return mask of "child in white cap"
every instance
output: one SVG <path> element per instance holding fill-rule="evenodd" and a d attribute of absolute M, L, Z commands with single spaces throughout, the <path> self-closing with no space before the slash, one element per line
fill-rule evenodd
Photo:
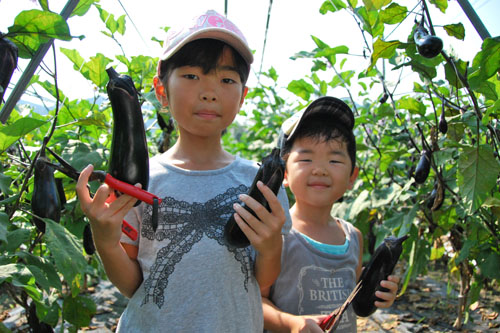
<path fill-rule="evenodd" d="M 353 132 L 355 120 L 352 112 L 348 105 L 339 99 L 327 96 L 316 99 L 304 110 L 294 115 L 283 123 L 280 135 L 283 156 L 286 162 L 285 185 L 289 187 L 295 198 L 295 203 L 290 210 L 292 221 L 292 229 L 284 238 L 281 272 L 277 280 L 269 290 L 263 290 L 263 301 L 265 328 L 274 332 L 323 332 L 320 324 L 328 314 L 343 304 L 355 287 L 362 269 L 363 239 L 360 231 L 347 221 L 331 215 L 332 206 L 353 186 L 359 172 L 356 163 L 356 142 Z M 388 288 L 386 292 L 376 291 L 376 295 L 381 301 L 374 302 L 376 307 L 385 308 L 391 306 L 395 299 L 400 277 L 391 275 L 385 280 L 381 281 L 381 287 Z M 356 332 L 356 315 L 350 306 L 341 317 L 335 332 L 340 333 Z"/>
<path fill-rule="evenodd" d="M 213 11 L 208 11 L 182 30 L 169 29 L 154 82 L 157 98 L 163 106 L 168 108 L 178 127 L 179 135 L 177 142 L 166 152 L 150 159 L 150 184 L 148 190 L 162 199 L 158 212 L 158 225 L 156 229 L 152 227 L 152 207 L 144 204 L 132 209 L 136 200 L 124 194 L 110 204 L 104 203 L 112 190 L 106 185 L 101 186 L 92 199 L 85 187 L 93 167 L 87 167 L 81 174 L 77 189 L 83 211 L 90 219 L 96 247 L 110 279 L 119 290 L 130 299 L 118 325 L 118 332 L 263 332 L 263 319 L 260 288 L 270 287 L 279 274 L 282 236 L 290 227 L 287 198 L 283 189 L 276 195 L 262 183 L 258 186 L 270 205 L 271 212 L 246 194 L 258 168 L 257 164 L 232 155 L 222 148 L 221 133 L 235 120 L 247 92 L 246 83 L 253 57 L 244 37 L 238 28 L 226 18 Z M 224 227 L 229 217 L 234 214 L 237 223 L 250 241 L 251 246 L 244 248 L 231 247 L 224 240 Z M 120 233 L 123 218 L 140 232 L 138 239 L 133 241 Z M 243 202 L 257 214 L 258 219 L 241 206 Z"/>

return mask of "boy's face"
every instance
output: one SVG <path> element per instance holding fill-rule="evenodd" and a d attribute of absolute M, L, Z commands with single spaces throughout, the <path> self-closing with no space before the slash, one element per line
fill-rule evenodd
<path fill-rule="evenodd" d="M 305 204 L 312 207 L 325 207 L 333 205 L 337 200 L 341 198 L 348 189 L 351 189 L 358 174 L 358 169 L 356 166 L 351 174 L 352 164 L 345 143 L 339 140 L 334 140 L 326 141 L 313 138 L 304 137 L 295 140 L 288 156 L 286 164 L 285 185 L 289 186 L 291 191 L 294 195 L 297 203 L 301 204 Z"/>
<path fill-rule="evenodd" d="M 229 48 L 225 48 L 216 69 L 208 73 L 204 73 L 201 67 L 193 66 L 184 66 L 174 69 L 168 79 L 167 85 L 168 92 L 159 79 L 155 83 L 157 98 L 161 101 L 163 106 L 169 106 L 170 111 L 177 123 L 181 135 L 186 134 L 204 137 L 216 135 L 220 136 L 222 131 L 230 125 L 239 111 L 247 91 L 247 87 L 243 87 L 239 74 L 234 69 L 234 63 L 232 54 Z"/>

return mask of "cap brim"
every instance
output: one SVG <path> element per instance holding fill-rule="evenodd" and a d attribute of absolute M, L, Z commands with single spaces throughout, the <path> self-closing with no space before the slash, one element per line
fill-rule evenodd
<path fill-rule="evenodd" d="M 331 119 L 337 122 L 342 126 L 350 130 L 353 129 L 355 120 L 352 111 L 346 103 L 336 97 L 324 96 L 326 97 L 321 97 L 312 102 L 306 109 L 295 114 L 284 122 L 281 129 L 286 140 L 292 139 L 296 133 L 300 130 L 301 126 L 308 118 L 315 117 L 324 117 L 325 119 Z"/>

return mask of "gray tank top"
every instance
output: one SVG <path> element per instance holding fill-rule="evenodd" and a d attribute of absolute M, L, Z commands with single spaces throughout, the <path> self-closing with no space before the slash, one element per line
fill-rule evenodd
<path fill-rule="evenodd" d="M 347 251 L 343 254 L 330 254 L 320 251 L 314 247 L 296 230 L 292 228 L 289 234 L 285 236 L 283 245 L 281 273 L 270 291 L 270 299 L 283 311 L 297 315 L 322 314 L 328 314 L 342 304 L 354 288 L 356 283 L 356 271 L 359 261 L 360 246 L 356 231 L 350 222 L 339 220 L 349 243 Z M 350 306 L 344 314 L 336 332 L 356 332 L 356 315 Z"/>

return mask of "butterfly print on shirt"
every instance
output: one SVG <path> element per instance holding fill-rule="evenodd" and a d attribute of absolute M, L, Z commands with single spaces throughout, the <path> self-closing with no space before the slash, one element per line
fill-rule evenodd
<path fill-rule="evenodd" d="M 234 188 L 230 188 L 224 193 L 218 195 L 204 203 L 179 201 L 171 197 L 164 198 L 158 208 L 158 226 L 156 232 L 153 231 L 151 220 L 153 206 L 147 205 L 141 230 L 141 236 L 151 240 L 155 239 L 159 241 L 168 240 L 168 245 L 159 250 L 155 261 L 150 270 L 150 274 L 144 283 L 145 295 L 142 305 L 152 300 L 160 309 L 164 303 L 164 291 L 167 287 L 170 276 L 175 269 L 176 264 L 180 262 L 184 255 L 192 249 L 193 245 L 200 241 L 204 235 L 217 241 L 221 246 L 225 246 L 227 250 L 234 254 L 235 259 L 240 262 L 244 278 L 243 285 L 248 292 L 248 281 L 252 272 L 253 263 L 251 257 L 250 248 L 239 248 L 227 247 L 223 236 L 225 223 L 234 212 L 233 203 L 238 201 L 238 195 L 248 191 L 248 187 L 244 185 Z"/>

